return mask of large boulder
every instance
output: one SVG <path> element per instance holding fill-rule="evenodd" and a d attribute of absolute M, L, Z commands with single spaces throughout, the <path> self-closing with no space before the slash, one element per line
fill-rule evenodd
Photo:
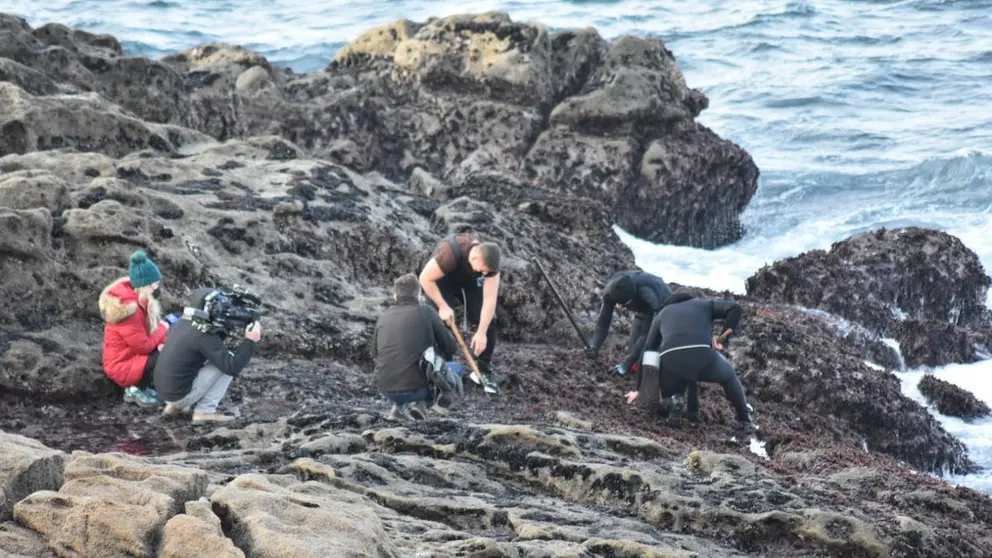
<path fill-rule="evenodd" d="M 0 522 L 9 520 L 14 506 L 21 499 L 38 490 L 56 490 L 63 484 L 63 467 L 69 456 L 61 451 L 49 448 L 35 440 L 18 435 L 0 432 Z"/>
<path fill-rule="evenodd" d="M 148 123 L 133 116 L 94 92 L 69 95 L 34 96 L 12 83 L 0 82 L 0 156 L 14 153 L 21 154 L 37 150 L 49 150 L 67 148 L 97 152 L 119 157 L 131 152 L 147 148 L 163 153 L 171 153 L 184 144 L 211 141 L 209 137 L 195 131 L 169 125 Z"/>
<path fill-rule="evenodd" d="M 955 385 L 935 377 L 931 374 L 925 374 L 919 383 L 918 388 L 926 400 L 938 410 L 941 414 L 968 420 L 985 417 L 992 415 L 992 409 L 973 394 Z"/>
<path fill-rule="evenodd" d="M 900 229 L 881 229 L 856 235 L 832 245 L 830 251 L 814 250 L 764 267 L 746 281 L 747 295 L 768 301 L 822 309 L 861 324 L 881 335 L 892 336 L 898 322 L 906 317 L 965 326 L 981 326 L 989 323 L 986 295 L 992 280 L 986 273 L 976 254 L 951 235 L 937 230 L 908 227 Z"/>
<path fill-rule="evenodd" d="M 499 152 L 496 168 L 541 186 L 603 201 L 619 225 L 649 240 L 712 247 L 736 240 L 741 234 L 737 217 L 756 190 L 758 170 L 747 153 L 692 122 L 708 103 L 700 91 L 688 88 L 672 54 L 661 40 L 623 37 L 609 44 L 591 29 L 549 32 L 539 24 L 513 22 L 505 13 L 435 19 L 421 26 L 407 22 L 373 29 L 344 49 L 326 71 L 353 76 L 362 84 L 389 84 L 390 94 L 407 104 L 396 114 L 410 124 L 399 130 L 388 115 L 382 118 L 391 145 L 402 149 L 403 160 L 448 179 L 455 168 L 478 150 Z M 674 197 L 696 205 L 697 219 L 671 219 L 679 213 L 663 202 Z M 415 99 L 416 117 L 410 119 L 409 99 Z M 396 106 L 395 101 L 384 101 L 383 106 Z"/>
<path fill-rule="evenodd" d="M 182 76 L 167 65 L 140 57 L 126 56 L 118 40 L 110 35 L 93 33 L 56 23 L 49 23 L 33 30 L 24 20 L 0 13 L 0 59 L 14 64 L 0 65 L 16 78 L 12 81 L 34 95 L 50 95 L 56 93 L 79 93 L 94 92 L 142 119 L 160 123 L 184 124 L 190 121 L 189 105 L 186 101 Z"/>
<path fill-rule="evenodd" d="M 92 104 L 97 95 L 139 120 L 172 127 L 156 131 L 155 149 L 177 148 L 197 140 L 180 131 L 190 127 L 217 139 L 270 135 L 281 135 L 313 155 L 365 172 L 376 170 L 392 181 L 405 182 L 418 166 L 445 181 L 479 150 L 496 154 L 495 169 L 532 184 L 601 201 L 619 226 L 652 241 L 713 247 L 731 242 L 742 236 L 738 216 L 756 191 L 758 170 L 748 153 L 693 121 L 709 103 L 703 93 L 689 87 L 664 41 L 626 36 L 609 43 L 591 28 L 551 31 L 541 24 L 515 22 L 504 12 L 436 17 L 420 24 L 402 19 L 367 31 L 340 52 L 325 70 L 303 75 L 277 69 L 261 56 L 239 46 L 211 42 L 155 61 L 125 56 L 117 39 L 51 24 L 34 29 L 18 18 L 4 16 L 0 58 L 10 60 L 0 73 L 22 88 L 30 103 L 59 113 L 43 95 L 74 94 Z M 76 121 L 61 115 L 46 126 L 12 117 L 1 154 L 70 145 L 120 155 L 121 145 L 97 145 L 96 138 L 71 138 L 60 122 L 81 126 L 83 117 L 106 126 L 125 126 L 100 109 L 80 104 Z M 126 136 L 135 150 L 151 140 L 128 122 Z"/>
<path fill-rule="evenodd" d="M 40 490 L 29 495 L 14 506 L 14 515 L 19 523 L 43 535 L 47 544 L 60 556 L 87 555 L 112 556 L 155 556 L 164 526 L 171 517 L 185 509 L 185 502 L 201 498 L 207 486 L 207 474 L 200 471 L 168 464 L 159 464 L 138 458 L 117 454 L 92 455 L 81 451 L 74 454 L 66 469 L 66 482 L 56 489 Z"/>
<path fill-rule="evenodd" d="M 261 558 L 273 558 L 286 555 L 317 558 L 323 556 L 397 558 L 401 555 L 384 528 L 382 522 L 370 508 L 371 501 L 350 494 L 345 491 L 314 482 L 284 486 L 257 475 L 242 475 L 211 496 L 211 501 L 223 521 L 231 526 L 235 544 L 249 555 Z M 292 530 L 286 531 L 282 525 L 293 525 Z"/>

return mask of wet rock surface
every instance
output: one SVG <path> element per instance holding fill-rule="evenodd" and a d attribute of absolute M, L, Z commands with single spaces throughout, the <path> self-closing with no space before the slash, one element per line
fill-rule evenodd
<path fill-rule="evenodd" d="M 941 414 L 961 418 L 967 420 L 984 417 L 992 415 L 992 409 L 968 391 L 928 374 L 923 376 L 918 385 L 920 392 L 929 403 L 935 406 Z"/>
<path fill-rule="evenodd" d="M 834 244 L 829 251 L 815 250 L 766 266 L 747 281 L 747 295 L 769 301 L 822 309 L 863 325 L 879 333 L 888 334 L 902 316 L 964 326 L 981 326 L 989 323 L 988 309 L 985 305 L 987 291 L 992 282 L 974 252 L 966 248 L 960 240 L 944 232 L 913 227 L 898 229 L 884 229 L 863 233 Z"/>
<path fill-rule="evenodd" d="M 671 429 L 657 414 L 622 402 L 635 380 L 607 373 L 623 356 L 630 318 L 620 311 L 600 358 L 590 361 L 534 261 L 542 263 L 589 336 L 600 287 L 615 270 L 634 267 L 633 256 L 611 229 L 615 222 L 646 239 L 714 247 L 740 237 L 737 216 L 755 191 L 757 170 L 747 153 L 693 122 L 708 101 L 686 84 L 662 41 L 628 38 L 606 43 L 594 30 L 555 31 L 493 13 L 390 24 L 362 35 L 321 72 L 297 76 L 238 46 L 206 45 L 156 61 L 126 56 L 116 39 L 51 24 L 36 29 L 0 13 L 0 363 L 0 553 L 30 556 L 275 556 L 288 547 L 301 556 L 985 556 L 992 552 L 990 498 L 918 473 L 973 472 L 966 449 L 920 405 L 902 395 L 894 371 L 903 365 L 880 335 L 896 335 L 913 363 L 982 356 L 992 340 L 981 306 L 989 279 L 957 240 L 935 231 L 908 229 L 859 235 L 827 252 L 786 260 L 756 274 L 745 297 L 694 289 L 699 294 L 739 300 L 745 319 L 727 350 L 756 409 L 759 435 L 744 440 L 718 385 L 701 387 L 702 421 Z M 236 421 L 220 428 L 160 417 L 159 410 L 126 405 L 99 365 L 102 326 L 95 301 L 103 285 L 124 274 L 128 255 L 140 247 L 162 267 L 165 309 L 175 311 L 193 287 L 240 283 L 263 295 L 268 310 L 258 353 L 223 402 Z M 467 398 L 445 416 L 413 424 L 390 423 L 372 385 L 367 342 L 396 275 L 418 271 L 443 234 L 474 229 L 504 247 L 496 358 L 502 393 L 495 398 L 468 384 Z M 934 330 L 956 341 L 931 355 Z M 894 308 L 924 325 L 892 318 Z"/>
<path fill-rule="evenodd" d="M 177 555 L 177 546 L 194 555 L 278 556 L 290 549 L 298 556 L 458 556 L 483 552 L 504 556 L 921 556 L 984 556 L 992 546 L 985 524 L 992 516 L 992 504 L 987 497 L 904 469 L 865 452 L 860 459 L 834 446 L 784 451 L 769 462 L 752 454 L 721 450 L 678 438 L 646 439 L 631 433 L 607 433 L 594 421 L 590 430 L 550 425 L 478 422 L 459 417 L 389 424 L 377 410 L 330 416 L 299 414 L 284 422 L 281 434 L 266 441 L 258 437 L 258 423 L 202 435 L 203 450 L 153 457 L 76 453 L 66 468 L 90 471 L 53 490 L 33 493 L 14 505 L 17 522 L 0 529 L 0 551 L 39 546 L 30 529 L 40 534 L 58 556 Z M 363 441 L 316 452 L 302 449 L 331 435 Z M 822 455 L 831 448 L 840 459 L 832 464 Z M 255 440 L 244 447 L 229 440 Z M 798 462 L 807 468 L 797 476 Z M 92 469 L 94 459 L 105 466 Z"/>
<path fill-rule="evenodd" d="M 927 320 L 906 319 L 900 322 L 893 328 L 893 337 L 899 341 L 900 352 L 909 367 L 927 366 L 932 367 L 955 363 L 969 363 L 981 360 L 979 350 L 981 346 L 981 329 L 960 327 L 950 323 Z"/>

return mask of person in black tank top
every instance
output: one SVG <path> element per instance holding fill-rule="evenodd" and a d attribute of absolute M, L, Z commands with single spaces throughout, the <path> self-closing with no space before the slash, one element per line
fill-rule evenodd
<path fill-rule="evenodd" d="M 477 329 L 471 338 L 470 347 L 482 376 L 484 390 L 489 393 L 499 393 L 498 383 L 492 367 L 492 359 L 496 344 L 496 305 L 499 291 L 501 250 L 496 243 L 482 242 L 469 232 L 446 236 L 437 246 L 420 274 L 419 279 L 424 292 L 436 308 L 441 319 L 446 323 L 454 323 L 454 306 L 458 306 L 464 301 L 467 319 Z"/>

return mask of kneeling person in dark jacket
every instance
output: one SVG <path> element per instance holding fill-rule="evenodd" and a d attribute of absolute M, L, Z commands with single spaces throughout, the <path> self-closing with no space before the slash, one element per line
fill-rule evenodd
<path fill-rule="evenodd" d="M 394 281 L 394 304 L 381 315 L 377 322 L 371 344 L 371 355 L 374 360 L 374 382 L 380 393 L 394 404 L 387 418 L 394 420 L 400 417 L 407 417 L 407 408 L 417 418 L 426 418 L 427 405 L 432 399 L 429 383 L 421 364 L 421 356 L 432 345 L 443 360 L 450 360 L 457 349 L 457 341 L 433 308 L 420 302 L 421 287 L 417 276 L 408 273 Z"/>
<path fill-rule="evenodd" d="M 226 393 L 232 380 L 237 377 L 252 357 L 261 333 L 257 323 L 249 325 L 245 333 L 246 339 L 234 353 L 224 345 L 225 332 L 216 330 L 211 324 L 192 320 L 185 311 L 184 317 L 171 328 L 169 337 L 159 356 L 154 372 L 154 378 L 160 398 L 166 402 L 165 416 L 193 409 L 193 422 L 224 422 L 232 420 L 232 416 L 217 413 L 217 406 Z M 205 308 L 207 296 L 216 289 L 202 288 L 191 293 L 192 309 L 209 311 Z"/>

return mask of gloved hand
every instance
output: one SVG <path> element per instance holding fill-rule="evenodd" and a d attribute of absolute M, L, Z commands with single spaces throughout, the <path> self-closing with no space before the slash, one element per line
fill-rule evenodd
<path fill-rule="evenodd" d="M 622 376 L 626 375 L 627 371 L 626 366 L 622 363 L 617 365 L 611 370 L 614 374 Z"/>
<path fill-rule="evenodd" d="M 592 358 L 596 358 L 598 355 L 598 351 L 590 347 L 584 350 L 584 353 L 586 357 L 592 359 Z"/>

